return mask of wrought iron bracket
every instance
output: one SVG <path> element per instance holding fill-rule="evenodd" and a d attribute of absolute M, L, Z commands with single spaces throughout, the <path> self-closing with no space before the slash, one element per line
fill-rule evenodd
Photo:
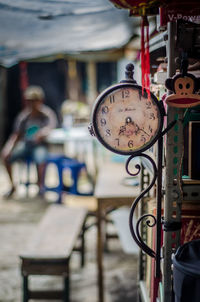
<path fill-rule="evenodd" d="M 148 154 L 144 153 L 139 153 L 131 155 L 127 160 L 126 165 L 126 169 L 127 173 L 131 176 L 136 176 L 140 173 L 142 164 L 136 164 L 135 167 L 136 171 L 134 172 L 131 171 L 130 166 L 131 161 L 136 157 L 140 157 L 144 158 L 149 161 L 153 169 L 152 178 L 147 188 L 144 189 L 140 194 L 134 201 L 130 209 L 129 222 L 130 231 L 133 239 L 142 250 L 144 252 L 151 257 L 155 258 L 156 268 L 156 277 L 160 277 L 161 243 L 161 237 L 162 219 L 161 215 L 162 191 L 162 168 L 163 146 L 163 136 L 176 124 L 176 120 L 169 124 L 167 128 L 161 132 L 160 136 L 158 139 L 158 148 L 157 165 L 155 162 Z M 138 218 L 135 226 L 133 220 L 135 210 L 139 202 L 149 192 L 156 182 L 157 180 L 156 201 L 156 205 L 157 209 L 156 217 L 152 214 L 147 213 Z M 145 243 L 140 233 L 141 223 L 146 223 L 146 227 L 156 227 L 156 246 L 155 251 Z"/>
<path fill-rule="evenodd" d="M 134 230 L 133 219 L 134 213 L 137 206 L 139 202 L 146 194 L 152 188 L 156 181 L 158 173 L 156 165 L 154 161 L 149 155 L 142 153 L 141 153 L 137 156 L 143 157 L 150 161 L 152 165 L 154 173 L 153 177 L 148 187 L 140 193 L 140 194 L 134 201 L 132 205 L 130 210 L 129 221 L 129 225 L 131 234 L 134 240 L 143 251 L 150 256 L 155 258 L 156 257 L 156 253 L 143 241 L 139 231 L 140 229 L 140 223 L 146 219 L 146 224 L 148 227 L 152 227 L 156 225 L 156 219 L 154 215 L 150 214 L 146 214 L 139 218 L 136 224 L 136 228 Z M 138 170 L 137 171 L 136 173 L 132 173 L 130 170 L 130 164 L 134 157 L 135 159 L 135 155 L 131 155 L 128 159 L 126 163 L 126 169 L 128 174 L 132 176 L 135 176 L 139 174 L 141 170 L 141 165 L 138 164 L 134 167 Z M 151 220 L 150 220 L 146 218 L 150 218 L 154 221 L 151 224 Z"/>

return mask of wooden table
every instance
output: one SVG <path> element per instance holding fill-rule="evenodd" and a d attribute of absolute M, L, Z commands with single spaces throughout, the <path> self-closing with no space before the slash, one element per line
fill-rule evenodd
<path fill-rule="evenodd" d="M 100 168 L 98 175 L 95 190 L 95 196 L 97 200 L 97 221 L 98 227 L 97 250 L 98 276 L 98 292 L 99 302 L 104 302 L 104 283 L 103 260 L 103 243 L 104 239 L 103 228 L 103 224 L 104 218 L 106 214 L 106 210 L 113 207 L 120 207 L 126 205 L 130 206 L 134 200 L 139 194 L 139 186 L 136 187 L 132 186 L 127 186 L 123 184 L 124 178 L 129 176 L 125 169 L 125 163 L 106 163 Z"/>

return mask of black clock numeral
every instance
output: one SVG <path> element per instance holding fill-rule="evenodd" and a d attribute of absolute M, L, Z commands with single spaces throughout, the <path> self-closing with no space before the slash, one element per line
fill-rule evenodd
<path fill-rule="evenodd" d="M 124 126 L 120 126 L 119 135 L 124 134 L 124 133 L 126 130 L 126 126 L 122 125 Z"/>
<path fill-rule="evenodd" d="M 112 95 L 109 97 L 110 101 L 111 104 L 115 102 L 115 97 L 116 96 Z"/>
<path fill-rule="evenodd" d="M 155 120 L 155 114 L 154 113 L 150 113 L 149 119 L 154 120 Z"/>
<path fill-rule="evenodd" d="M 119 145 L 119 138 L 115 139 L 118 147 Z"/>
<path fill-rule="evenodd" d="M 129 148 L 133 148 L 134 144 L 133 145 L 133 140 L 129 140 L 128 145 Z"/>
<path fill-rule="evenodd" d="M 111 136 L 111 130 L 110 129 L 106 129 L 106 136 Z"/>
<path fill-rule="evenodd" d="M 143 94 L 141 89 L 140 91 L 139 89 L 139 98 L 141 101 L 142 97 L 146 99 L 148 99 L 148 94 L 146 90 L 144 88 Z"/>
<path fill-rule="evenodd" d="M 123 100 L 124 98 L 128 98 L 130 95 L 130 91 L 127 89 L 123 89 L 122 92 L 122 96 Z"/>
<path fill-rule="evenodd" d="M 146 142 L 146 137 L 143 135 L 142 134 L 140 141 L 145 144 Z"/>
<path fill-rule="evenodd" d="M 149 130 L 152 134 L 153 130 L 152 127 L 149 125 Z"/>
<path fill-rule="evenodd" d="M 151 102 L 146 102 L 146 109 L 151 109 L 152 106 Z"/>
<path fill-rule="evenodd" d="M 106 114 L 110 111 L 109 110 L 108 106 L 104 106 L 103 108 L 102 106 L 102 114 Z"/>
<path fill-rule="evenodd" d="M 139 99 L 141 102 L 142 95 L 142 91 L 140 90 L 139 89 L 138 94 Z"/>
<path fill-rule="evenodd" d="M 101 126 L 105 126 L 106 124 L 106 119 L 103 118 L 99 121 L 101 122 Z"/>

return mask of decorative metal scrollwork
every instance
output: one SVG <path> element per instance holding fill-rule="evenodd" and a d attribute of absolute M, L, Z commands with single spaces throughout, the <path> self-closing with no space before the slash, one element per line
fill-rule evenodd
<path fill-rule="evenodd" d="M 134 228 L 133 219 L 134 213 L 139 201 L 148 193 L 155 183 L 158 175 L 158 173 L 156 165 L 154 161 L 151 157 L 146 154 L 142 153 L 141 153 L 136 156 L 138 156 L 143 157 L 150 161 L 151 164 L 153 168 L 153 177 L 148 187 L 140 193 L 140 194 L 134 201 L 130 209 L 129 222 L 130 231 L 133 238 L 138 245 L 145 253 L 154 258 L 156 258 L 156 253 L 143 241 L 141 236 L 140 233 L 140 223 L 146 219 L 146 224 L 148 227 L 152 227 L 156 225 L 157 221 L 155 216 L 151 214 L 146 214 L 140 217 L 138 221 L 137 222 L 135 229 Z M 132 173 L 130 170 L 130 164 L 132 160 L 136 157 L 135 155 L 131 155 L 128 159 L 126 163 L 126 170 L 129 175 L 134 176 L 138 175 L 139 174 L 141 170 L 141 165 L 136 163 L 135 168 L 137 169 L 136 173 Z M 152 218 L 152 222 L 148 219 Z"/>

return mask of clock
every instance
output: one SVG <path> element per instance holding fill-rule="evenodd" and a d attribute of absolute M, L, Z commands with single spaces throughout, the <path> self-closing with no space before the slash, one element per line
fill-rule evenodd
<path fill-rule="evenodd" d="M 120 83 L 112 86 L 103 91 L 97 98 L 94 105 L 92 113 L 92 132 L 103 145 L 108 149 L 118 154 L 127 155 L 137 154 L 150 148 L 156 141 L 161 133 L 163 125 L 163 117 L 162 108 L 158 100 L 151 92 L 147 95 L 146 89 L 142 90 L 141 86 L 137 85 L 135 81 L 123 81 Z"/>

